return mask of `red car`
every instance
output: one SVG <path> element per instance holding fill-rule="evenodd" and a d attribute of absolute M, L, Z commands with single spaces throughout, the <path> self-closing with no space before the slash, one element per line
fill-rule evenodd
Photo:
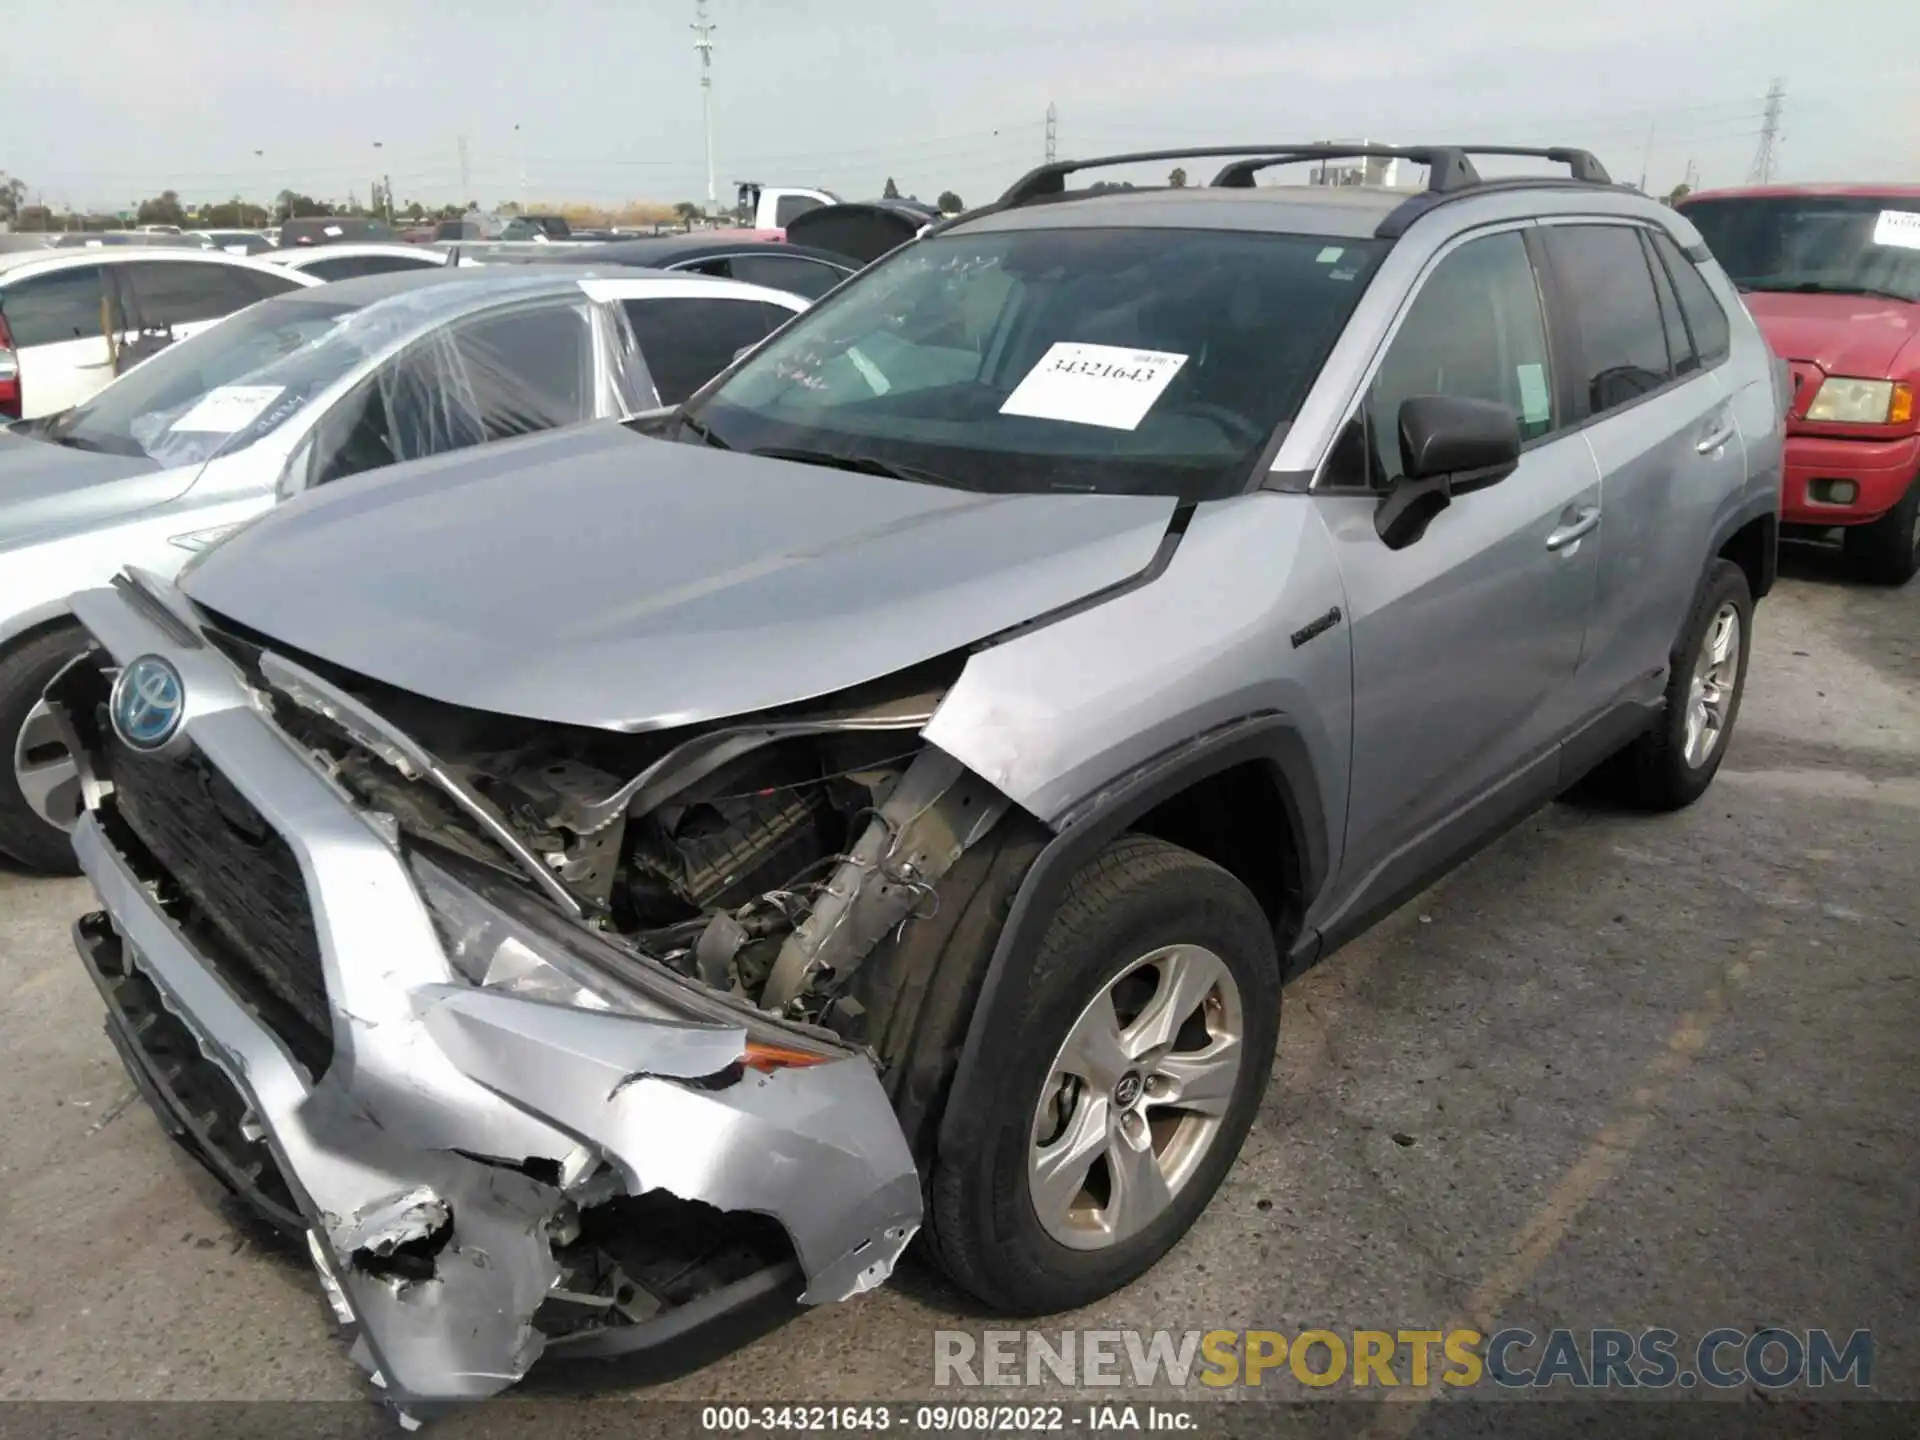
<path fill-rule="evenodd" d="M 1914 398 L 1920 383 L 1920 184 L 1754 186 L 1697 193 L 1678 203 L 1737 286 L 1774 351 L 1789 363 L 1795 390 L 1788 420 L 1782 520 L 1803 533 L 1842 527 L 1846 554 L 1864 579 L 1902 585 L 1920 569 L 1920 413 Z"/>

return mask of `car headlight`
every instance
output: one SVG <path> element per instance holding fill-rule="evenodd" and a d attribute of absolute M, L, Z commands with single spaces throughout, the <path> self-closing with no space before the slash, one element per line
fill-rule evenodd
<path fill-rule="evenodd" d="M 468 882 L 466 865 L 454 859 L 445 863 L 414 850 L 408 857 L 410 869 L 454 968 L 473 985 L 537 1001 L 596 1011 L 611 1011 L 678 1026 L 709 1024 L 744 1029 L 745 1040 L 739 1064 L 760 1071 L 811 1066 L 847 1057 L 847 1051 L 757 1017 L 625 955 L 616 961 L 630 980 L 614 972 L 614 957 L 604 965 L 586 957 L 567 937 L 568 922 L 545 912 L 539 902 L 502 891 L 498 896 L 482 893 L 485 881 Z M 595 937 L 581 935 L 581 945 L 591 948 Z"/>
<path fill-rule="evenodd" d="M 1913 418 L 1913 394 L 1910 386 L 1901 382 L 1828 376 L 1822 383 L 1805 416 L 1808 421 L 1871 424 L 1905 424 Z"/>

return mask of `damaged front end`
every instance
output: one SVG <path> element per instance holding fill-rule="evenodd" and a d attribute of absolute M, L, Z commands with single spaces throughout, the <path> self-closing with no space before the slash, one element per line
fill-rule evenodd
<path fill-rule="evenodd" d="M 74 845 L 105 906 L 76 925 L 77 945 L 108 1006 L 108 1030 L 137 1084 L 174 1137 L 275 1224 L 301 1237 L 358 1360 L 404 1413 L 493 1393 L 517 1381 L 544 1351 L 606 1355 L 644 1349 L 755 1306 L 839 1301 L 883 1282 L 920 1223 L 920 1182 L 846 982 L 881 941 L 934 909 L 941 875 L 1007 811 L 1008 799 L 919 736 L 944 683 L 939 666 L 806 708 L 643 737 L 515 721 L 423 700 L 280 654 L 233 626 L 210 627 L 171 590 L 138 579 L 75 597 L 74 610 L 101 647 L 59 677 L 48 696 L 81 764 L 88 805 Z M 157 743 L 117 726 L 113 678 L 138 657 L 156 657 L 176 675 L 179 716 Z"/>

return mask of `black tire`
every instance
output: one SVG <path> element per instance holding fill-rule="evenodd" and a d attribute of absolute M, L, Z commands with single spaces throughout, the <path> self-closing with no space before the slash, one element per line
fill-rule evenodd
<path fill-rule="evenodd" d="M 1593 790 L 1617 802 L 1646 810 L 1671 811 L 1690 805 L 1708 789 L 1727 751 L 1744 692 L 1751 646 L 1753 603 L 1745 573 L 1731 561 L 1715 559 L 1671 656 L 1664 712 L 1657 723 L 1597 770 L 1588 782 Z M 1740 619 L 1738 672 L 1719 741 L 1700 766 L 1689 765 L 1685 755 L 1685 727 L 1695 662 L 1707 638 L 1714 617 L 1730 603 Z"/>
<path fill-rule="evenodd" d="M 1205 1208 L 1238 1155 L 1270 1077 L 1279 1024 L 1280 966 L 1270 923 L 1247 888 L 1219 866 L 1183 849 L 1146 837 L 1128 835 L 1106 848 L 1070 880 L 1025 985 L 1020 1012 L 1013 1022 L 990 1036 L 979 1059 L 988 1072 L 1004 1076 L 982 1103 L 989 1109 L 970 1153 L 938 1155 L 928 1189 L 928 1249 L 954 1282 L 988 1305 L 1010 1314 L 1051 1314 L 1091 1303 L 1141 1276 L 1178 1242 Z M 1192 1174 L 1158 1218 L 1128 1239 L 1098 1251 L 1070 1248 L 1049 1235 L 1036 1214 L 1029 1190 L 1028 1158 L 1034 1118 L 1054 1057 L 1085 1004 L 1138 958 L 1174 942 L 1203 945 L 1224 961 L 1241 994 L 1243 1065 L 1219 1128 Z"/>
<path fill-rule="evenodd" d="M 1916 478 L 1899 502 L 1884 516 L 1869 525 L 1848 527 L 1844 532 L 1844 552 L 1849 565 L 1858 577 L 1871 583 L 1890 586 L 1904 586 L 1920 568 L 1920 478 Z"/>
<path fill-rule="evenodd" d="M 86 634 L 75 625 L 65 624 L 35 633 L 0 656 L 0 854 L 39 874 L 79 874 L 68 834 L 46 822 L 29 807 L 20 790 L 14 767 L 15 745 L 28 716 L 55 675 L 87 647 Z"/>

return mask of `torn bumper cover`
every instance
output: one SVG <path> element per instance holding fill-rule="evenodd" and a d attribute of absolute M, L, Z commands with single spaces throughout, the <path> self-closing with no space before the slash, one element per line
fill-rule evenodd
<path fill-rule="evenodd" d="M 470 984 L 450 962 L 433 914 L 400 849 L 257 709 L 238 670 L 161 607 L 124 587 L 76 596 L 75 612 L 117 664 L 156 654 L 176 668 L 186 700 L 180 729 L 158 752 L 136 753 L 99 729 L 73 670 L 52 691 L 82 762 L 89 804 L 74 848 L 105 908 L 75 926 L 77 947 L 108 1005 L 108 1030 L 135 1082 L 175 1139 L 278 1226 L 303 1234 L 335 1314 L 356 1332 L 354 1355 L 399 1404 L 482 1398 L 516 1382 L 546 1348 L 605 1353 L 638 1349 L 732 1303 L 840 1300 L 884 1282 L 920 1222 L 920 1190 L 912 1158 L 869 1059 L 829 1047 L 813 1064 L 764 1070 L 746 1066 L 750 1023 L 563 1006 Z M 699 1264 L 713 1280 L 700 1295 L 648 1277 L 685 1275 Z M 646 1245 L 672 1247 L 683 1234 L 690 1249 L 648 1270 Z M 699 1212 L 705 1227 L 645 1206 L 657 1202 Z"/>

